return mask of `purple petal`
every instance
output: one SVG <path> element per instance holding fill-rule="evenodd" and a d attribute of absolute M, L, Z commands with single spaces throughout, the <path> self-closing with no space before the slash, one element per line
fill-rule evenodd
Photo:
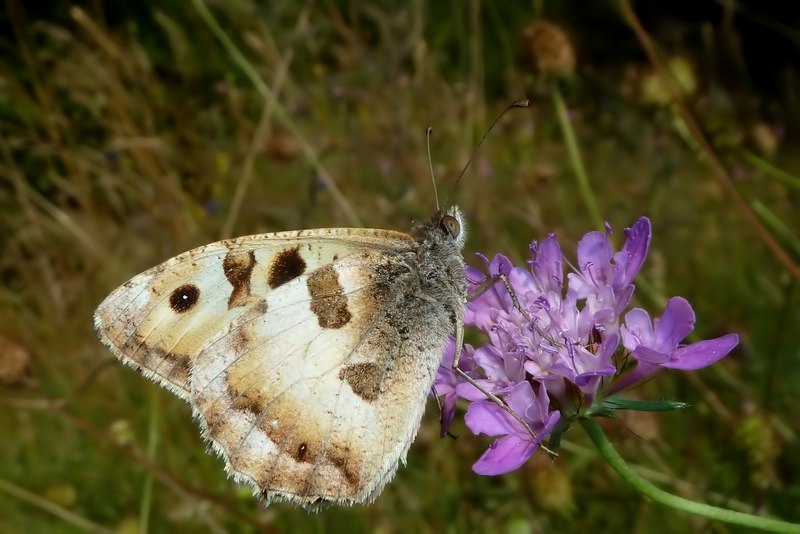
<path fill-rule="evenodd" d="M 472 402 L 486 399 L 486 395 L 470 383 L 465 381 L 458 384 L 455 389 L 457 395 L 466 400 Z M 494 383 L 484 379 L 476 379 L 476 382 L 485 388 L 494 389 Z"/>
<path fill-rule="evenodd" d="M 501 254 L 496 254 L 494 258 L 490 261 L 489 270 L 490 275 L 494 276 L 498 274 L 503 274 L 508 276 L 512 269 L 513 265 L 509 259 L 505 256 Z"/>
<path fill-rule="evenodd" d="M 607 365 L 611 363 L 614 354 L 619 346 L 620 340 L 620 334 L 615 332 L 608 335 L 603 340 L 596 354 L 597 359 L 600 365 Z"/>
<path fill-rule="evenodd" d="M 677 349 L 671 359 L 661 367 L 683 370 L 694 370 L 706 367 L 718 361 L 729 353 L 738 343 L 739 339 L 736 334 L 728 334 L 718 338 L 697 342 L 681 348 Z"/>
<path fill-rule="evenodd" d="M 695 319 L 695 315 L 690 305 L 687 300 L 681 297 L 674 297 L 669 300 L 662 316 L 655 320 L 655 343 L 651 348 L 665 352 L 672 352 L 685 337 L 694 329 Z"/>
<path fill-rule="evenodd" d="M 612 365 L 611 365 L 595 370 L 585 372 L 575 376 L 574 383 L 580 387 L 584 386 L 589 383 L 591 379 L 602 376 L 613 376 L 616 372 L 616 368 Z"/>
<path fill-rule="evenodd" d="M 662 365 L 670 360 L 671 353 L 666 353 L 655 350 L 644 345 L 640 345 L 632 351 L 632 355 L 639 361 L 654 365 Z"/>
<path fill-rule="evenodd" d="M 510 434 L 499 439 L 492 443 L 472 468 L 475 473 L 489 476 L 503 474 L 519 468 L 529 459 L 543 439 L 550 434 L 560 419 L 560 413 L 556 411 L 551 414 L 543 429 L 537 433 L 537 438 L 533 439 L 529 434 Z"/>
<path fill-rule="evenodd" d="M 619 378 L 613 381 L 609 387 L 604 391 L 605 395 L 612 395 L 633 386 L 644 379 L 653 375 L 662 370 L 658 365 L 654 365 L 643 361 L 638 361 L 635 367 Z"/>
<path fill-rule="evenodd" d="M 530 262 L 532 265 L 532 271 L 539 284 L 539 289 L 541 292 L 554 291 L 561 294 L 563 283 L 563 272 L 561 251 L 560 246 L 554 234 L 549 234 L 539 245 L 534 241 L 530 247 L 532 258 Z"/>
<path fill-rule="evenodd" d="M 444 346 L 442 359 L 439 366 L 448 369 L 452 368 L 453 362 L 455 355 L 455 337 L 451 334 L 446 341 Z M 463 350 L 462 355 L 463 357 Z"/>
<path fill-rule="evenodd" d="M 451 369 L 441 366 L 437 369 L 437 374 L 434 381 L 433 390 L 435 390 L 437 396 L 441 396 L 454 391 L 458 381 L 457 376 Z"/>
<path fill-rule="evenodd" d="M 527 461 L 538 446 L 530 440 L 530 436 L 515 434 L 510 434 L 493 442 L 490 446 L 472 467 L 473 471 L 478 474 L 490 476 L 503 474 L 519 468 Z"/>
<path fill-rule="evenodd" d="M 496 346 L 488 345 L 475 350 L 474 361 L 485 373 L 487 378 L 495 382 L 508 381 L 510 377 L 508 371 L 509 364 L 507 361 L 509 358 L 504 357 L 504 354 Z"/>
<path fill-rule="evenodd" d="M 655 336 L 649 314 L 643 309 L 639 308 L 635 308 L 626 313 L 624 324 L 620 329 L 624 347 L 631 351 L 635 350 L 640 345 L 644 345 L 649 346 L 654 344 Z"/>
<path fill-rule="evenodd" d="M 622 289 L 616 292 L 618 293 L 617 300 L 615 306 L 615 311 L 617 315 L 621 315 L 622 311 L 628 306 L 631 300 L 636 287 L 635 285 L 629 284 Z"/>
<path fill-rule="evenodd" d="M 502 408 L 494 402 L 490 400 L 475 401 L 471 403 L 464 418 L 466 424 L 475 435 L 482 433 L 491 436 L 505 435 L 521 431 L 521 426 L 517 420 Z"/>
<path fill-rule="evenodd" d="M 621 251 L 614 256 L 614 262 L 617 267 L 617 271 L 613 285 L 616 288 L 621 288 L 631 283 L 640 269 L 647 255 L 652 234 L 652 229 L 650 221 L 647 217 L 642 217 L 631 227 L 625 229 L 627 240 Z"/>
<path fill-rule="evenodd" d="M 541 291 L 536 280 L 529 270 L 518 267 L 514 267 L 509 273 L 508 278 L 510 283 L 521 302 L 524 302 L 524 296 L 531 291 L 538 295 Z M 513 300 L 501 283 L 501 286 L 508 296 L 507 301 L 507 306 L 510 310 L 513 305 Z"/>
<path fill-rule="evenodd" d="M 467 280 L 473 283 L 473 285 L 479 285 L 482 281 L 486 279 L 486 274 L 474 267 L 467 265 L 465 271 Z"/>
<path fill-rule="evenodd" d="M 588 232 L 579 242 L 577 251 L 578 267 L 583 271 L 588 264 L 597 268 L 602 268 L 609 264 L 612 254 L 612 249 L 607 235 L 598 231 Z"/>
<path fill-rule="evenodd" d="M 441 401 L 440 428 L 440 437 L 446 437 L 454 419 L 456 410 L 457 397 L 454 393 L 448 394 L 443 396 Z"/>
<path fill-rule="evenodd" d="M 532 413 L 531 407 L 536 403 L 537 399 L 533 392 L 532 386 L 529 382 L 525 381 L 517 384 L 505 399 L 512 410 L 525 420 L 529 424 L 533 423 L 536 424 L 541 422 L 537 413 Z M 518 430 L 521 430 L 521 425 L 517 424 Z M 545 407 L 548 405 L 545 399 Z"/>

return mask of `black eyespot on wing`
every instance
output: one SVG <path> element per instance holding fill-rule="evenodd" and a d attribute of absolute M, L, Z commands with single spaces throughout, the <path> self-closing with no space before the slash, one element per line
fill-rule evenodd
<path fill-rule="evenodd" d="M 198 287 L 192 284 L 185 284 L 173 290 L 169 298 L 170 308 L 177 313 L 183 313 L 195 306 L 199 299 L 200 291 Z"/>
<path fill-rule="evenodd" d="M 455 238 L 459 236 L 461 232 L 461 226 L 457 218 L 450 215 L 444 215 L 440 221 L 440 225 L 444 231 L 448 233 L 451 237 Z"/>

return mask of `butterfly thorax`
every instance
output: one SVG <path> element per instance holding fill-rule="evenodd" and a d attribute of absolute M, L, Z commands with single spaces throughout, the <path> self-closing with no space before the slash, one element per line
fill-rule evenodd
<path fill-rule="evenodd" d="M 450 321 L 454 324 L 462 319 L 465 302 L 466 289 L 465 266 L 462 250 L 466 235 L 465 222 L 459 209 L 455 206 L 435 212 L 429 221 L 415 225 L 411 230 L 417 244 L 416 249 L 415 267 L 419 277 L 422 294 L 437 301 L 450 316 Z"/>

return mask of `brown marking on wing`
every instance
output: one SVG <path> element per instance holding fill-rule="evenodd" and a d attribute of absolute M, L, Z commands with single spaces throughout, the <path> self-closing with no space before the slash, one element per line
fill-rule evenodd
<path fill-rule="evenodd" d="M 278 253 L 270 267 L 268 278 L 268 283 L 271 288 L 274 289 L 296 278 L 304 273 L 307 266 L 305 261 L 301 256 L 299 252 L 299 245 Z"/>
<path fill-rule="evenodd" d="M 226 277 L 233 289 L 228 300 L 228 309 L 235 307 L 244 305 L 250 295 L 251 278 L 251 274 L 256 263 L 255 255 L 253 250 L 245 252 L 229 250 L 223 262 L 223 270 Z"/>
<path fill-rule="evenodd" d="M 352 317 L 347 305 L 347 299 L 344 295 L 342 286 L 339 281 L 338 274 L 330 264 L 318 269 L 311 274 L 307 281 L 308 292 L 311 297 L 310 309 L 317 317 L 319 327 L 330 329 L 338 329 L 349 323 Z"/>
<path fill-rule="evenodd" d="M 256 420 L 261 416 L 263 408 L 262 405 L 262 401 L 257 394 L 254 394 L 246 388 L 240 391 L 232 390 L 229 385 L 229 395 L 230 395 L 233 408 L 239 411 L 243 411 L 250 412 Z"/>
<path fill-rule="evenodd" d="M 266 391 L 258 388 L 255 384 L 264 383 L 261 369 L 244 364 L 231 368 L 225 378 L 230 409 L 249 413 L 254 426 L 265 435 L 285 455 L 281 458 L 269 457 L 259 459 L 238 457 L 230 458 L 235 469 L 253 476 L 259 487 L 266 490 L 277 489 L 301 496 L 341 494 L 357 493 L 361 480 L 361 460 L 352 454 L 353 446 L 342 438 L 332 439 L 328 430 L 330 422 L 323 414 L 315 415 L 304 403 L 289 392 L 277 395 L 275 391 Z M 225 414 L 225 402 L 203 402 L 202 412 L 210 435 L 217 441 L 225 444 L 227 450 L 236 450 L 238 443 L 230 443 L 226 438 L 230 416 Z M 329 487 L 324 484 L 336 482 L 329 479 L 322 480 L 314 474 L 320 466 L 330 466 L 341 474 L 340 481 L 346 487 Z"/>
<path fill-rule="evenodd" d="M 177 353 L 165 353 L 164 359 L 173 362 L 173 366 L 170 370 L 166 377 L 171 382 L 175 384 L 179 384 L 186 388 L 188 384 L 190 371 L 190 359 L 188 355 Z"/>
<path fill-rule="evenodd" d="M 366 362 L 362 363 L 355 363 L 342 368 L 338 375 L 340 380 L 347 382 L 355 394 L 359 396 L 364 400 L 368 402 L 374 401 L 380 394 L 380 385 L 384 375 L 384 369 L 372 362 Z"/>
<path fill-rule="evenodd" d="M 359 487 L 361 481 L 359 464 L 352 461 L 354 458 L 348 445 L 340 445 L 334 444 L 331 451 L 325 456 L 340 472 L 349 485 L 353 488 Z"/>
<path fill-rule="evenodd" d="M 249 320 L 257 318 L 267 313 L 268 309 L 268 304 L 266 299 L 261 298 L 254 302 L 251 300 L 250 307 L 240 315 L 243 325 L 238 326 L 235 330 L 229 329 L 228 334 L 230 337 L 230 345 L 232 349 L 236 354 L 243 355 L 248 352 L 251 338 L 250 333 L 250 329 L 245 326 Z"/>
<path fill-rule="evenodd" d="M 294 456 L 303 444 L 305 445 L 304 454 L 305 461 L 313 461 L 321 447 L 314 444 L 321 443 L 324 434 L 323 430 L 324 426 L 319 418 L 314 416 L 307 408 L 295 400 L 289 391 L 280 394 L 260 386 L 269 382 L 265 369 L 258 365 L 258 359 L 243 357 L 238 364 L 231 367 L 225 378 L 229 398 L 233 409 L 249 412 L 253 417 L 254 424 L 283 450 Z"/>
<path fill-rule="evenodd" d="M 229 415 L 230 407 L 220 402 L 207 401 L 198 404 L 197 407 L 202 414 L 202 418 L 205 424 L 206 431 L 208 435 L 217 439 L 226 432 L 226 426 L 230 421 Z"/>
<path fill-rule="evenodd" d="M 169 351 L 157 346 L 149 346 L 145 340 L 138 334 L 134 334 L 122 345 L 115 349 L 115 353 L 123 355 L 133 362 L 138 370 L 146 370 L 155 374 L 166 382 L 188 394 L 189 385 L 190 361 L 189 355 L 174 351 Z"/>
<path fill-rule="evenodd" d="M 253 306 L 251 310 L 248 314 L 252 313 L 255 317 L 267 313 L 268 309 L 268 304 L 266 300 L 262 298 L 257 302 Z"/>

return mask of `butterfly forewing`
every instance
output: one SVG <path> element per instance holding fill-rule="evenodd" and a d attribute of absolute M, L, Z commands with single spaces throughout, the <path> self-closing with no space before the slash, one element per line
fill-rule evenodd
<path fill-rule="evenodd" d="M 102 340 L 118 358 L 185 400 L 189 400 L 188 374 L 192 361 L 211 335 L 227 325 L 251 304 L 295 277 L 358 251 L 380 249 L 401 249 L 409 246 L 411 238 L 404 233 L 366 229 L 320 229 L 248 236 L 214 243 L 186 252 L 140 274 L 118 288 L 107 297 L 95 312 L 95 326 Z"/>

